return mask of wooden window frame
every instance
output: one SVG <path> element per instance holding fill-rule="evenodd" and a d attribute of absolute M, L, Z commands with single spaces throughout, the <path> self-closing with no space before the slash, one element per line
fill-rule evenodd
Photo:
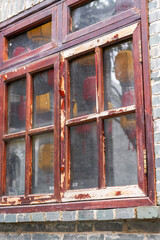
<path fill-rule="evenodd" d="M 1 101 L 3 102 L 3 106 L 1 106 L 3 114 L 3 124 L 1 130 L 1 161 L 1 170 L 0 193 L 1 198 L 0 201 L 0 206 L 7 205 L 31 204 L 46 203 L 52 203 L 58 201 L 60 192 L 59 185 L 60 178 L 59 171 L 59 155 L 60 157 L 59 148 L 59 117 L 58 110 L 57 106 L 59 105 L 58 82 L 59 77 L 58 76 L 59 72 L 58 71 L 59 59 L 58 54 L 38 61 L 19 68 L 17 70 L 9 72 L 1 76 L 3 80 L 3 85 L 1 88 Z M 31 183 L 32 161 L 32 136 L 36 136 L 45 133 L 49 133 L 54 131 L 54 145 L 58 146 L 54 149 L 54 159 L 56 159 L 54 162 L 54 180 L 54 194 L 31 194 Z M 49 69 L 50 67 L 54 67 L 54 94 L 55 98 L 54 103 L 54 124 L 44 127 L 40 127 L 32 128 L 32 117 L 33 95 L 33 79 L 32 75 L 41 71 Z M 25 147 L 26 151 L 25 158 L 25 194 L 22 196 L 5 196 L 5 186 L 6 170 L 5 142 L 17 139 L 22 137 L 25 138 Z M 7 88 L 7 84 L 13 82 L 25 76 L 26 78 L 26 130 L 24 131 L 13 133 L 7 133 L 7 103 L 8 99 Z"/>
<path fill-rule="evenodd" d="M 3 53 L 1 58 L 2 60 L 0 64 L 2 68 L 5 68 L 22 61 L 23 60 L 28 58 L 32 58 L 41 53 L 56 47 L 57 45 L 57 36 L 58 32 L 57 19 L 57 7 L 53 7 L 55 8 L 48 9 L 40 13 L 36 14 L 35 14 L 31 17 L 26 18 L 26 19 L 19 22 L 20 23 L 14 24 L 8 28 L 3 31 L 0 37 L 0 42 L 3 46 Z M 51 22 L 51 42 L 50 42 L 32 50 L 15 57 L 8 59 L 7 53 L 8 49 L 8 37 L 12 37 L 13 36 L 18 35 L 32 28 L 40 25 L 50 20 Z"/>
<path fill-rule="evenodd" d="M 148 201 L 147 196 L 147 177 L 144 171 L 143 153 L 146 148 L 145 144 L 144 113 L 143 90 L 142 71 L 142 67 L 140 59 L 139 45 L 141 42 L 141 38 L 140 23 L 136 23 L 136 24 L 129 26 L 100 38 L 90 41 L 79 46 L 65 51 L 61 53 L 65 69 L 64 80 L 65 86 L 64 90 L 66 97 L 61 96 L 64 100 L 66 105 L 65 112 L 62 108 L 61 112 L 67 113 L 66 114 L 64 127 L 61 122 L 61 130 L 65 132 L 65 139 L 61 138 L 62 142 L 62 149 L 64 149 L 62 158 L 67 160 L 62 164 L 66 167 L 65 178 L 63 182 L 64 196 L 62 199 L 63 202 L 83 200 L 89 200 L 106 199 L 112 203 L 112 207 L 116 207 L 114 203 L 116 198 L 131 198 L 131 202 L 135 197 Z M 102 122 L 104 119 L 108 119 L 112 117 L 122 116 L 128 113 L 136 113 L 136 126 L 138 153 L 137 165 L 138 173 L 138 186 L 112 187 L 105 188 L 104 171 L 104 155 L 103 148 L 104 144 L 102 136 Z M 136 104 L 136 108 L 134 105 L 113 110 L 114 109 L 105 111 L 103 109 L 104 104 L 103 95 L 103 89 L 102 85 L 103 79 L 103 58 L 102 49 L 106 46 L 112 46 L 115 42 L 120 42 L 131 37 L 133 38 L 133 50 L 134 60 L 135 84 Z M 97 127 L 99 135 L 98 138 L 98 145 L 100 150 L 98 154 L 99 158 L 98 161 L 100 165 L 99 170 L 99 189 L 87 189 L 69 190 L 70 174 L 69 131 L 70 127 L 84 123 L 87 123 L 97 121 Z M 70 119 L 70 94 L 69 61 L 77 57 L 93 51 L 95 51 L 96 75 L 98 90 L 97 95 L 99 98 L 97 99 L 99 108 L 97 113 L 82 116 Z"/>
<path fill-rule="evenodd" d="M 56 69 L 56 78 L 55 106 L 54 119 L 57 119 L 54 140 L 56 147 L 54 151 L 54 156 L 56 156 L 55 167 L 56 170 L 54 195 L 42 194 L 29 194 L 31 181 L 28 175 L 26 181 L 26 195 L 9 197 L 3 196 L 4 180 L 4 174 L 0 176 L 0 197 L 0 212 L 10 213 L 23 212 L 68 210 L 108 208 L 146 206 L 156 204 L 155 178 L 154 148 L 151 97 L 151 92 L 149 68 L 148 33 L 147 4 L 146 0 L 134 0 L 135 7 L 115 16 L 82 29 L 73 33 L 69 33 L 69 15 L 70 8 L 87 2 L 90 0 L 66 0 L 54 1 L 50 1 L 50 6 L 44 3 L 44 8 L 39 7 L 40 13 L 36 11 L 38 5 L 29 10 L 24 20 L 22 17 L 14 17 L 14 21 L 7 20 L 8 25 L 6 28 L 4 22 L 2 25 L 2 32 L 0 32 L 0 47 L 5 43 L 5 39 L 13 33 L 20 33 L 32 26 L 42 23 L 52 18 L 52 24 L 57 23 L 53 27 L 55 30 L 52 37 L 52 42 L 23 55 L 4 61 L 5 55 L 1 47 L 0 56 L 0 113 L 0 122 L 5 123 L 6 119 L 5 102 L 7 99 L 6 89 L 5 84 L 18 79 L 22 76 L 26 75 L 29 83 L 31 83 L 31 75 L 42 70 L 54 65 L 54 69 Z M 81 118 L 70 121 L 69 116 L 65 114 L 68 113 L 69 102 L 68 98 L 69 90 L 67 83 L 69 71 L 69 66 L 68 62 L 73 58 L 89 51 L 95 49 L 97 66 L 96 70 L 97 80 L 102 78 L 101 66 L 102 62 L 102 49 L 103 47 L 127 38 L 133 35 L 135 39 L 141 40 L 141 44 L 137 42 L 135 54 L 138 63 L 135 70 L 135 79 L 138 84 L 139 74 L 143 80 L 140 85 L 141 91 L 138 92 L 137 101 L 141 103 L 137 108 L 140 113 L 141 110 L 144 114 L 145 127 L 141 133 L 145 135 L 145 144 L 148 173 L 144 176 L 143 163 L 139 172 L 143 171 L 141 180 L 141 174 L 139 174 L 139 185 L 145 194 L 144 196 L 138 189 L 136 193 L 132 187 L 132 196 L 129 192 L 130 188 L 123 189 L 118 187 L 112 188 L 112 196 L 116 197 L 113 199 L 103 196 L 108 192 L 103 187 L 103 181 L 101 181 L 100 189 L 96 190 L 96 194 L 91 190 L 82 191 L 68 190 L 69 186 L 67 180 L 69 180 L 68 142 L 68 127 L 76 124 Z M 19 134 L 4 134 L 5 125 L 0 124 L 0 163 L 0 173 L 3 173 L 4 167 L 3 154 L 4 156 L 4 142 L 20 135 L 24 136 L 24 132 Z M 94 119 L 97 120 L 99 127 L 102 119 L 106 119 L 114 114 L 109 111 L 105 111 L 100 114 L 90 116 L 91 118 L 87 120 L 82 119 L 82 123 L 90 122 Z M 34 129 L 29 129 L 31 120 L 28 109 L 27 117 L 28 115 L 26 132 L 29 136 L 40 133 Z M 105 36 L 105 42 L 94 43 L 94 39 L 101 39 L 101 36 Z M 27 83 L 27 95 L 31 96 L 31 84 Z M 122 111 L 134 112 L 135 108 L 132 106 Z M 46 128 L 41 128 L 41 132 L 52 131 L 52 127 Z M 26 171 L 30 173 L 31 165 L 26 164 Z M 137 30 L 130 29 L 130 27 L 137 23 Z M 27 109 L 31 107 L 32 98 L 27 104 Z M 99 88 L 101 99 L 103 95 L 103 89 Z M 103 144 L 102 138 L 99 136 L 98 143 Z M 29 154 L 27 153 L 26 162 L 29 162 Z M 123 30 L 128 27 L 129 28 L 125 34 Z M 139 143 L 143 145 L 140 135 Z M 29 16 L 30 10 L 34 15 Z M 98 193 L 101 197 L 96 197 Z M 74 51 L 73 53 L 71 48 L 72 46 Z M 141 159 L 143 158 L 141 150 Z M 117 116 L 121 115 L 120 111 Z M 98 131 L 101 132 L 100 126 Z M 121 31 L 124 35 L 120 35 Z M 143 106 L 142 110 L 139 106 Z M 100 152 L 101 157 L 103 152 Z M 102 173 L 104 168 L 101 168 Z"/>
<path fill-rule="evenodd" d="M 132 21 L 134 21 L 139 18 L 138 17 L 139 14 L 136 14 L 139 12 L 140 4 L 138 0 L 134 0 L 134 7 L 117 15 L 113 16 L 112 17 L 99 22 L 86 27 L 79 30 L 75 32 L 71 33 L 69 32 L 70 20 L 70 9 L 74 7 L 77 7 L 88 2 L 90 2 L 90 0 L 68 0 L 64 2 L 63 7 L 63 11 L 64 19 L 67 19 L 67 21 L 64 21 L 64 25 L 63 40 L 64 43 L 72 40 L 78 38 L 76 37 L 81 37 L 87 35 L 89 31 L 90 33 L 95 31 L 96 30 L 101 29 L 101 33 L 103 33 L 112 29 L 117 28 L 124 25 L 124 23 L 125 21 L 127 25 L 127 20 Z"/>

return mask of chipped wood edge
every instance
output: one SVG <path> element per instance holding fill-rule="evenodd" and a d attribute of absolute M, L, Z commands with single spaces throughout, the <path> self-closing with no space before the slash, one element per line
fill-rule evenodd
<path fill-rule="evenodd" d="M 106 35 L 102 37 L 96 38 L 96 39 L 80 45 L 76 47 L 69 49 L 65 51 L 62 51 L 61 54 L 63 58 L 69 58 L 80 53 L 93 49 L 100 46 L 114 41 L 132 35 L 136 28 L 137 28 L 138 24 L 139 23 L 135 23 L 135 24 L 125 27 L 119 30 L 115 31 L 112 33 Z"/>

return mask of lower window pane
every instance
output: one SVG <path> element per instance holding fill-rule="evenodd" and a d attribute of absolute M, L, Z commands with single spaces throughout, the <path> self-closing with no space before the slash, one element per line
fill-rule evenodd
<path fill-rule="evenodd" d="M 136 125 L 135 114 L 129 114 L 121 117 L 117 117 L 112 119 L 105 120 L 104 123 L 105 132 L 106 146 L 106 186 L 120 186 L 137 184 L 137 155 L 136 132 Z"/>
<path fill-rule="evenodd" d="M 32 150 L 33 154 L 32 165 L 32 193 L 53 193 L 54 189 L 54 150 L 53 143 L 54 139 L 53 137 L 53 133 L 46 133 L 48 134 L 44 134 L 33 137 L 32 142 Z"/>
<path fill-rule="evenodd" d="M 19 140 L 15 140 L 9 141 L 6 145 L 6 195 L 10 196 L 17 195 L 23 195 L 25 192 L 25 143 L 24 139 L 17 139 Z"/>
<path fill-rule="evenodd" d="M 70 137 L 71 159 L 71 189 L 81 189 L 97 187 L 98 185 L 98 162 L 97 141 L 97 130 L 96 123 L 88 123 L 90 124 L 86 124 L 75 126 L 70 128 Z"/>

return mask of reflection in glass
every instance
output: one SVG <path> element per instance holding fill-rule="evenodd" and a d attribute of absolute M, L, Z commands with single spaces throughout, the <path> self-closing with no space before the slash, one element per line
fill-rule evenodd
<path fill-rule="evenodd" d="M 132 41 L 127 41 L 125 42 L 113 45 L 112 47 L 106 47 L 104 50 L 104 104 L 105 110 L 133 105 L 135 104 L 135 100 L 134 79 L 133 58 L 132 51 Z"/>
<path fill-rule="evenodd" d="M 32 140 L 32 151 L 33 155 L 32 160 L 32 193 L 53 193 L 54 189 L 54 148 L 53 144 L 54 142 L 53 133 L 46 133 L 48 134 L 37 135 L 39 136 L 34 136 Z"/>
<path fill-rule="evenodd" d="M 97 187 L 98 185 L 98 161 L 97 140 L 97 130 L 96 123 L 87 123 L 89 124 L 85 124 L 76 126 L 70 128 L 70 143 L 71 165 L 71 189 L 81 189 Z"/>
<path fill-rule="evenodd" d="M 83 56 L 71 61 L 70 66 L 70 101 L 71 117 L 76 117 L 81 115 L 88 114 L 96 112 L 96 86 L 95 65 L 95 55 L 93 54 L 90 54 Z"/>
<path fill-rule="evenodd" d="M 9 141 L 6 145 L 6 191 L 5 195 L 11 196 L 16 195 L 23 195 L 25 192 L 25 143 L 24 139 L 16 139 L 18 140 Z"/>
<path fill-rule="evenodd" d="M 28 52 L 45 44 L 50 42 L 51 40 L 51 22 L 49 22 L 32 29 L 14 37 L 9 38 L 8 41 L 8 59 L 18 56 L 24 53 Z"/>
<path fill-rule="evenodd" d="M 92 0 L 94 1 L 89 1 L 89 3 L 87 3 L 79 7 L 78 7 L 71 9 L 72 26 L 70 30 L 72 32 L 74 32 L 83 28 L 101 21 L 129 9 L 129 8 L 133 7 L 133 4 L 134 0 Z"/>
<path fill-rule="evenodd" d="M 20 131 L 25 130 L 26 110 L 26 82 L 25 78 L 23 78 L 19 80 L 13 82 L 8 85 L 8 133 L 12 133 Z"/>
<path fill-rule="evenodd" d="M 121 186 L 137 184 L 137 155 L 136 132 L 136 125 L 135 114 L 129 114 L 123 116 L 110 119 L 104 121 L 105 134 L 106 144 L 106 186 Z"/>
<path fill-rule="evenodd" d="M 51 69 L 35 74 L 33 77 L 34 84 L 33 95 L 33 128 L 38 127 L 50 125 L 53 125 L 54 117 L 54 70 L 52 69 Z"/>

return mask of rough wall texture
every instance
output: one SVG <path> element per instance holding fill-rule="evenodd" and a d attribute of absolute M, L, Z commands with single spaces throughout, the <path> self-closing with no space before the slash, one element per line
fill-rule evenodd
<path fill-rule="evenodd" d="M 151 73 L 152 93 L 153 117 L 154 119 L 154 132 L 155 152 L 155 158 L 156 172 L 156 176 L 157 182 L 156 180 L 157 194 L 157 202 L 159 206 L 160 204 L 160 0 L 151 0 L 153 1 L 149 1 L 149 30 L 150 38 L 149 43 L 150 41 L 150 63 Z"/>
<path fill-rule="evenodd" d="M 0 22 L 1 22 L 11 17 L 16 15 L 21 12 L 26 10 L 39 3 L 44 1 L 46 0 L 0 0 Z"/>

